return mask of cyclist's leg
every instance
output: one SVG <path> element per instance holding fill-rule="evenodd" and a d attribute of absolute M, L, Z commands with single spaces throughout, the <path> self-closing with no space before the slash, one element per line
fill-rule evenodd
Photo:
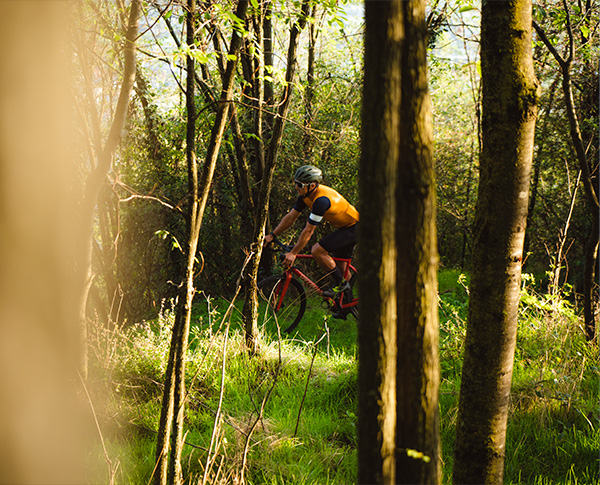
<path fill-rule="evenodd" d="M 338 286 L 342 279 L 343 274 L 330 254 L 319 243 L 315 243 L 311 249 L 311 253 L 314 259 L 325 272 L 324 276 L 321 277 L 317 283 L 322 290 L 327 291 L 332 288 Z"/>
<path fill-rule="evenodd" d="M 324 269 L 328 271 L 332 271 L 336 268 L 336 264 L 329 252 L 318 242 L 313 245 L 311 249 L 311 253 L 316 262 Z"/>
<path fill-rule="evenodd" d="M 333 256 L 341 258 L 350 258 L 356 241 L 356 225 L 350 227 L 342 228 L 326 236 L 313 246 L 311 252 L 316 261 L 330 274 L 334 282 L 334 286 L 338 286 L 343 280 L 346 268 L 346 263 L 342 261 L 337 263 L 333 260 Z"/>

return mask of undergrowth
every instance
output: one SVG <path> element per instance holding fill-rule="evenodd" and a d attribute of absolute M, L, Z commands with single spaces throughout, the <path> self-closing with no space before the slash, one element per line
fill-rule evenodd
<path fill-rule="evenodd" d="M 249 484 L 355 484 L 357 460 L 357 337 L 356 320 L 334 320 L 323 312 L 305 316 L 295 334 L 279 339 L 276 328 L 262 328 L 259 354 L 250 358 L 245 350 L 241 318 L 235 311 L 227 323 L 221 318 L 229 302 L 204 297 L 194 310 L 187 370 L 188 399 L 183 467 L 188 483 L 233 483 L 242 479 Z M 598 407 L 598 348 L 585 343 L 577 312 L 563 297 L 558 303 L 536 292 L 533 280 L 527 276 L 523 287 L 506 448 L 505 484 L 597 484 L 600 417 Z M 171 302 L 165 302 L 156 320 L 109 331 L 100 326 L 94 327 L 95 372 L 91 376 L 94 403 L 103 440 L 88 457 L 92 471 L 90 483 L 108 483 L 112 474 L 116 484 L 149 484 L 154 468 L 155 443 L 163 390 L 162 379 L 167 359 L 174 314 Z M 442 271 L 439 276 L 440 361 L 441 365 L 440 414 L 444 483 L 451 483 L 452 457 L 468 299 L 468 278 L 458 272 Z"/>

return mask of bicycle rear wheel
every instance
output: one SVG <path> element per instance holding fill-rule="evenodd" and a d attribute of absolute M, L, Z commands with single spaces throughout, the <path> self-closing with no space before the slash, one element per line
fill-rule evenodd
<path fill-rule="evenodd" d="M 285 289 L 286 278 L 286 274 L 267 277 L 258 284 L 259 298 L 267 303 L 272 313 L 267 318 L 275 318 L 280 328 L 283 328 L 285 333 L 288 333 L 295 329 L 301 320 L 306 310 L 306 293 L 302 284 L 297 280 L 293 278 L 289 281 L 289 285 Z"/>

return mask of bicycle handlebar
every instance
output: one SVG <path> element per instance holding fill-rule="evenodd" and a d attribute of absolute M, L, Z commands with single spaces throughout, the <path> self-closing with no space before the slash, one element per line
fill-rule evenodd
<path fill-rule="evenodd" d="M 292 245 L 286 245 L 282 243 L 276 238 L 274 238 L 266 247 L 271 250 L 275 251 L 284 252 L 286 253 L 291 251 L 292 250 L 294 246 Z"/>

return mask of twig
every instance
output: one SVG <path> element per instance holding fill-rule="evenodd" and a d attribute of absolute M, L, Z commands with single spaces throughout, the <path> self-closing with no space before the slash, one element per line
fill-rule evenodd
<path fill-rule="evenodd" d="M 128 202 L 135 199 L 139 199 L 150 200 L 155 201 L 168 208 L 172 210 L 181 210 L 177 207 L 175 207 L 170 204 L 169 204 L 158 198 L 153 196 L 141 195 L 137 195 L 135 194 L 123 199 L 118 200 L 120 201 L 118 202 Z"/>
<path fill-rule="evenodd" d="M 247 435 L 243 453 L 240 474 L 240 484 L 242 485 L 245 483 L 244 478 L 244 472 L 246 467 L 247 459 L 251 437 L 258 424 L 262 419 L 265 407 L 278 381 L 280 370 L 282 366 L 281 332 L 278 322 L 276 322 L 277 326 L 278 340 L 278 364 L 273 377 L 273 383 L 265 395 L 262 401 L 261 406 L 256 419 L 253 424 Z"/>
<path fill-rule="evenodd" d="M 216 438 L 221 411 L 224 393 L 226 370 L 226 355 L 228 340 L 228 336 L 230 325 L 228 321 L 225 331 L 225 337 L 223 345 L 222 359 L 221 386 L 219 398 L 219 402 L 216 414 L 210 443 L 207 456 L 206 466 L 204 471 L 204 475 L 202 483 L 205 484 L 207 479 L 208 473 L 213 461 L 211 458 L 212 448 L 216 439 Z"/>
<path fill-rule="evenodd" d="M 208 474 L 214 460 L 211 460 L 212 449 L 215 442 L 221 411 L 225 387 L 226 365 L 226 356 L 228 339 L 228 335 L 230 327 L 230 321 L 229 317 L 234 304 L 235 299 L 240 291 L 241 286 L 238 279 L 238 287 L 236 293 L 223 318 L 223 321 L 227 320 L 227 324 L 225 330 L 225 336 L 223 345 L 222 360 L 221 385 L 218 408 L 215 417 L 215 422 L 208 451 L 205 470 L 204 471 L 202 484 L 205 484 L 208 476 Z M 241 274 L 243 272 L 251 256 L 251 253 L 246 259 L 242 267 Z"/>
<path fill-rule="evenodd" d="M 77 372 L 88 400 L 100 439 L 105 459 L 108 465 L 110 480 L 109 482 L 111 485 L 115 483 L 115 477 L 119 467 L 120 463 L 118 459 L 115 467 L 113 463 L 108 454 L 103 437 L 103 436 L 91 398 L 84 380 L 82 376 Z"/>
<path fill-rule="evenodd" d="M 314 345 L 314 350 L 307 376 L 306 384 L 303 396 L 299 407 L 297 420 L 295 429 L 293 437 L 297 436 L 301 414 L 304 402 L 306 397 L 311 375 L 314 362 L 317 352 L 319 343 L 328 335 L 326 331 L 321 337 Z"/>

